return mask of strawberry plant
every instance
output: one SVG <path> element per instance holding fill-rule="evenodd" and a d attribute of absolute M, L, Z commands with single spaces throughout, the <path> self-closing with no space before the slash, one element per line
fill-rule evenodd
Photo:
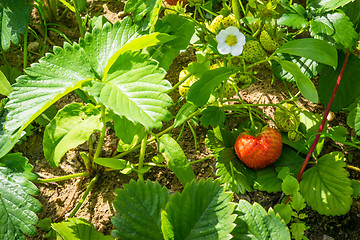
<path fill-rule="evenodd" d="M 91 5 L 81 0 L 61 3 L 76 13 L 81 37 L 78 42 L 65 42 L 62 47 L 55 47 L 24 70 L 23 74 L 14 78 L 5 69 L 0 76 L 0 209 L 3 228 L 0 232 L 0 239 L 25 239 L 27 234 L 37 237 L 37 227 L 45 231 L 48 238 L 75 239 L 219 239 L 307 239 L 309 211 L 326 216 L 337 216 L 347 214 L 360 194 L 359 180 L 348 169 L 360 171 L 352 154 L 359 149 L 359 82 L 357 77 L 360 64 L 357 50 L 359 14 L 351 9 L 359 7 L 358 3 L 347 1 L 310 1 L 302 5 L 288 1 L 233 1 L 207 0 L 169 1 L 164 6 L 161 0 L 129 1 L 122 3 L 121 21 L 110 21 L 101 15 L 86 21 L 92 12 Z M 65 216 L 64 220 L 45 218 L 39 221 L 37 215 L 43 209 L 36 197 L 40 192 L 37 186 L 81 177 L 89 178 L 82 195 L 77 201 L 70 200 L 74 206 Z M 102 233 L 88 220 L 76 217 L 89 195 L 111 171 L 130 180 L 115 191 L 116 196 L 108 202 L 113 206 L 111 232 Z M 41 136 L 43 156 L 49 167 L 56 168 L 62 165 L 69 151 L 75 151 L 84 167 L 80 172 L 49 178 L 37 176 L 26 158 L 16 151 L 35 131 Z M 10 30 L 0 30 L 3 49 L 13 43 L 17 45 L 29 22 L 19 17 L 20 26 L 10 38 L 6 33 Z M 35 7 L 41 16 L 40 20 L 47 37 L 46 11 L 58 6 L 55 1 L 35 1 Z M 151 175 L 156 171 L 172 175 L 180 187 L 169 190 Z M 12 7 L 20 2 L 1 2 L 3 24 L 16 12 Z M 326 122 L 330 110 L 341 116 L 346 115 L 345 125 Z M 76 95 L 81 101 L 67 103 L 59 109 L 53 105 L 71 94 Z M 189 152 L 200 151 L 199 145 L 205 145 L 210 151 L 197 159 L 189 158 Z M 276 201 L 262 201 L 263 207 L 255 200 L 262 194 L 277 197 Z M 193 166 L 207 160 L 210 174 L 204 180 L 202 174 L 206 169 Z M 280 98 L 269 99 L 268 90 L 282 87 Z M 186 53 L 191 55 L 181 66 L 173 66 Z M 115 140 L 112 151 L 104 151 L 110 138 Z M 24 4 L 20 11 L 28 16 L 30 5 Z M 249 101 L 248 96 L 260 89 L 260 95 Z M 205 141 L 199 131 L 200 127 L 207 131 Z"/>

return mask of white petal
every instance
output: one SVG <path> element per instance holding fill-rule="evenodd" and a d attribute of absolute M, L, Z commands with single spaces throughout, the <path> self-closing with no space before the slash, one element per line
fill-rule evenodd
<path fill-rule="evenodd" d="M 229 27 L 225 29 L 226 33 L 229 35 L 237 35 L 239 33 L 239 29 L 234 26 L 229 26 Z"/>
<path fill-rule="evenodd" d="M 216 39 L 219 43 L 221 42 L 225 42 L 226 38 L 228 35 L 225 30 L 221 30 L 216 37 Z"/>
<path fill-rule="evenodd" d="M 236 45 L 231 47 L 231 51 L 230 51 L 232 56 L 239 56 L 243 51 L 243 45 L 240 44 L 239 46 L 238 44 Z"/>
<path fill-rule="evenodd" d="M 235 35 L 237 38 L 237 43 L 242 43 L 240 44 L 245 45 L 246 41 L 245 39 L 245 35 L 243 33 L 239 32 Z"/>
<path fill-rule="evenodd" d="M 231 47 L 224 42 L 225 43 L 219 42 L 218 47 L 217 45 L 217 49 L 219 52 L 220 53 L 224 55 L 227 54 L 229 54 L 231 50 Z"/>

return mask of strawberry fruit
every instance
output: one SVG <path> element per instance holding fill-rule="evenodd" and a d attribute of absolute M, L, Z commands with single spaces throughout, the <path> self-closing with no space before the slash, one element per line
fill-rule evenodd
<path fill-rule="evenodd" d="M 273 164 L 280 156 L 282 151 L 282 138 L 280 133 L 276 129 L 268 127 L 265 127 L 260 134 L 255 137 L 246 132 L 241 133 L 237 138 L 235 144 L 235 150 L 238 157 L 244 164 L 250 168 L 257 170 L 264 168 L 269 165 Z"/>

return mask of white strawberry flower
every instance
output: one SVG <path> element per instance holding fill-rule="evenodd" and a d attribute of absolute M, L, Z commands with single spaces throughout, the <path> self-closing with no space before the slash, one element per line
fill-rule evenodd
<path fill-rule="evenodd" d="M 216 37 L 216 39 L 218 43 L 217 49 L 220 53 L 224 55 L 229 53 L 233 56 L 238 56 L 242 53 L 243 49 L 244 46 L 246 42 L 244 34 L 239 31 L 239 29 L 233 26 L 228 26 L 225 30 L 221 30 L 219 33 Z"/>

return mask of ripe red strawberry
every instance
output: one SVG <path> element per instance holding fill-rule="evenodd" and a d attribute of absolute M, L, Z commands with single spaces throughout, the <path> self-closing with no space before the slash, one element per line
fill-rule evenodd
<path fill-rule="evenodd" d="M 170 5 L 176 5 L 178 1 L 179 2 L 180 1 L 184 3 L 184 5 L 188 3 L 188 1 L 186 0 L 164 0 Z"/>
<path fill-rule="evenodd" d="M 239 135 L 235 143 L 235 150 L 237 155 L 242 162 L 250 168 L 257 170 L 264 168 L 269 165 L 273 164 L 280 156 L 282 151 L 282 138 L 280 133 L 274 128 L 266 127 L 257 137 L 251 136 L 248 132 L 244 132 Z"/>

